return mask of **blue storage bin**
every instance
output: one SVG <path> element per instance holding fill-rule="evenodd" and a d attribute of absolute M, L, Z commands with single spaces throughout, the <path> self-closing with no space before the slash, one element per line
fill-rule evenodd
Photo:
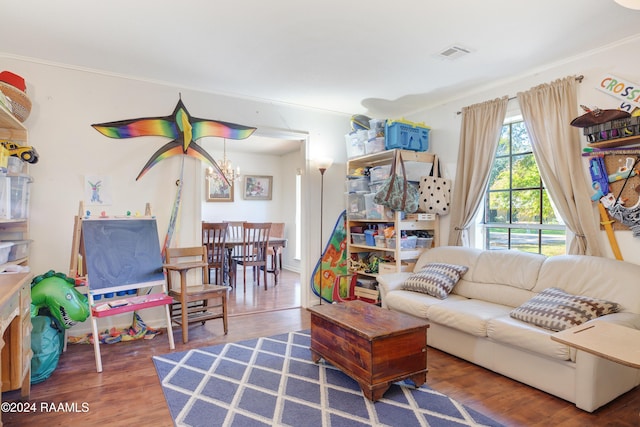
<path fill-rule="evenodd" d="M 388 121 L 385 125 L 385 149 L 396 149 L 394 148 L 416 151 L 427 151 L 429 148 L 429 136 L 430 128 L 426 126 L 406 121 Z"/>
<path fill-rule="evenodd" d="M 377 230 L 373 230 L 369 229 L 367 231 L 366 229 L 364 233 L 365 237 L 365 241 L 366 245 L 371 246 L 375 246 L 375 235 L 377 234 Z"/>

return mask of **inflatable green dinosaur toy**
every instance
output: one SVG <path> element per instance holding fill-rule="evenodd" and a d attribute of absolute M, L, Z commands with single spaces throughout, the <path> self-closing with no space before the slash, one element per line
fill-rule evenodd
<path fill-rule="evenodd" d="M 56 319 L 61 326 L 67 329 L 77 323 L 86 320 L 89 315 L 89 307 L 87 297 L 76 290 L 74 284 L 74 280 L 61 273 L 57 273 L 51 270 L 45 274 L 35 277 L 31 284 L 31 316 L 34 317 L 38 315 L 40 309 L 45 307 L 49 309 L 50 315 Z"/>

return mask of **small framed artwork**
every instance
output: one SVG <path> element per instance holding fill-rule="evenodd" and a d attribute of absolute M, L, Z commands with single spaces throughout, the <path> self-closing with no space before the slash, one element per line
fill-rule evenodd
<path fill-rule="evenodd" d="M 272 184 L 273 176 L 266 176 L 246 175 L 244 179 L 244 200 L 272 200 Z"/>
<path fill-rule="evenodd" d="M 213 173 L 205 175 L 206 187 L 206 202 L 234 202 L 234 194 L 233 181 L 227 183 L 220 174 L 219 172 L 213 170 Z"/>

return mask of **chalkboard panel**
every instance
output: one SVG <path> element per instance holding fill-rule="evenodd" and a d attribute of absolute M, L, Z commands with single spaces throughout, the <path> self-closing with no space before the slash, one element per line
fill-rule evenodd
<path fill-rule="evenodd" d="M 164 283 L 164 275 L 162 267 L 162 260 L 155 218 L 127 218 L 125 219 L 86 219 L 82 221 L 82 232 L 89 288 L 92 293 L 98 293 L 132 289 L 160 284 Z"/>

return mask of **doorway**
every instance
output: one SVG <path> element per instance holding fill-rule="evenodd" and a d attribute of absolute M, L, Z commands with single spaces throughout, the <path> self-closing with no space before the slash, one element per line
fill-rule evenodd
<path fill-rule="evenodd" d="M 226 154 L 233 167 L 240 169 L 240 179 L 234 182 L 234 196 L 231 202 L 208 202 L 204 196 L 201 200 L 201 217 L 203 221 L 236 221 L 243 220 L 255 222 L 285 222 L 287 245 L 283 255 L 283 269 L 277 286 L 274 286 L 273 275 L 269 275 L 268 290 L 253 284 L 253 276 L 248 271 L 246 295 L 243 291 L 242 273 L 239 269 L 238 290 L 232 290 L 230 295 L 229 314 L 236 315 L 301 307 L 307 291 L 304 287 L 305 268 L 300 257 L 295 256 L 296 252 L 304 253 L 305 235 L 299 230 L 304 230 L 304 224 L 296 223 L 305 220 L 305 214 L 296 216 L 296 212 L 300 210 L 304 211 L 304 185 L 300 186 L 303 191 L 296 193 L 296 184 L 306 167 L 307 134 L 259 129 L 255 134 L 245 140 L 226 141 Z M 271 200 L 246 200 L 243 193 L 245 181 L 244 177 L 253 175 L 273 177 L 273 196 Z M 206 149 L 214 159 L 222 159 L 224 141 L 218 137 L 214 139 L 220 141 L 204 141 Z M 205 167 L 203 165 L 203 180 Z"/>

